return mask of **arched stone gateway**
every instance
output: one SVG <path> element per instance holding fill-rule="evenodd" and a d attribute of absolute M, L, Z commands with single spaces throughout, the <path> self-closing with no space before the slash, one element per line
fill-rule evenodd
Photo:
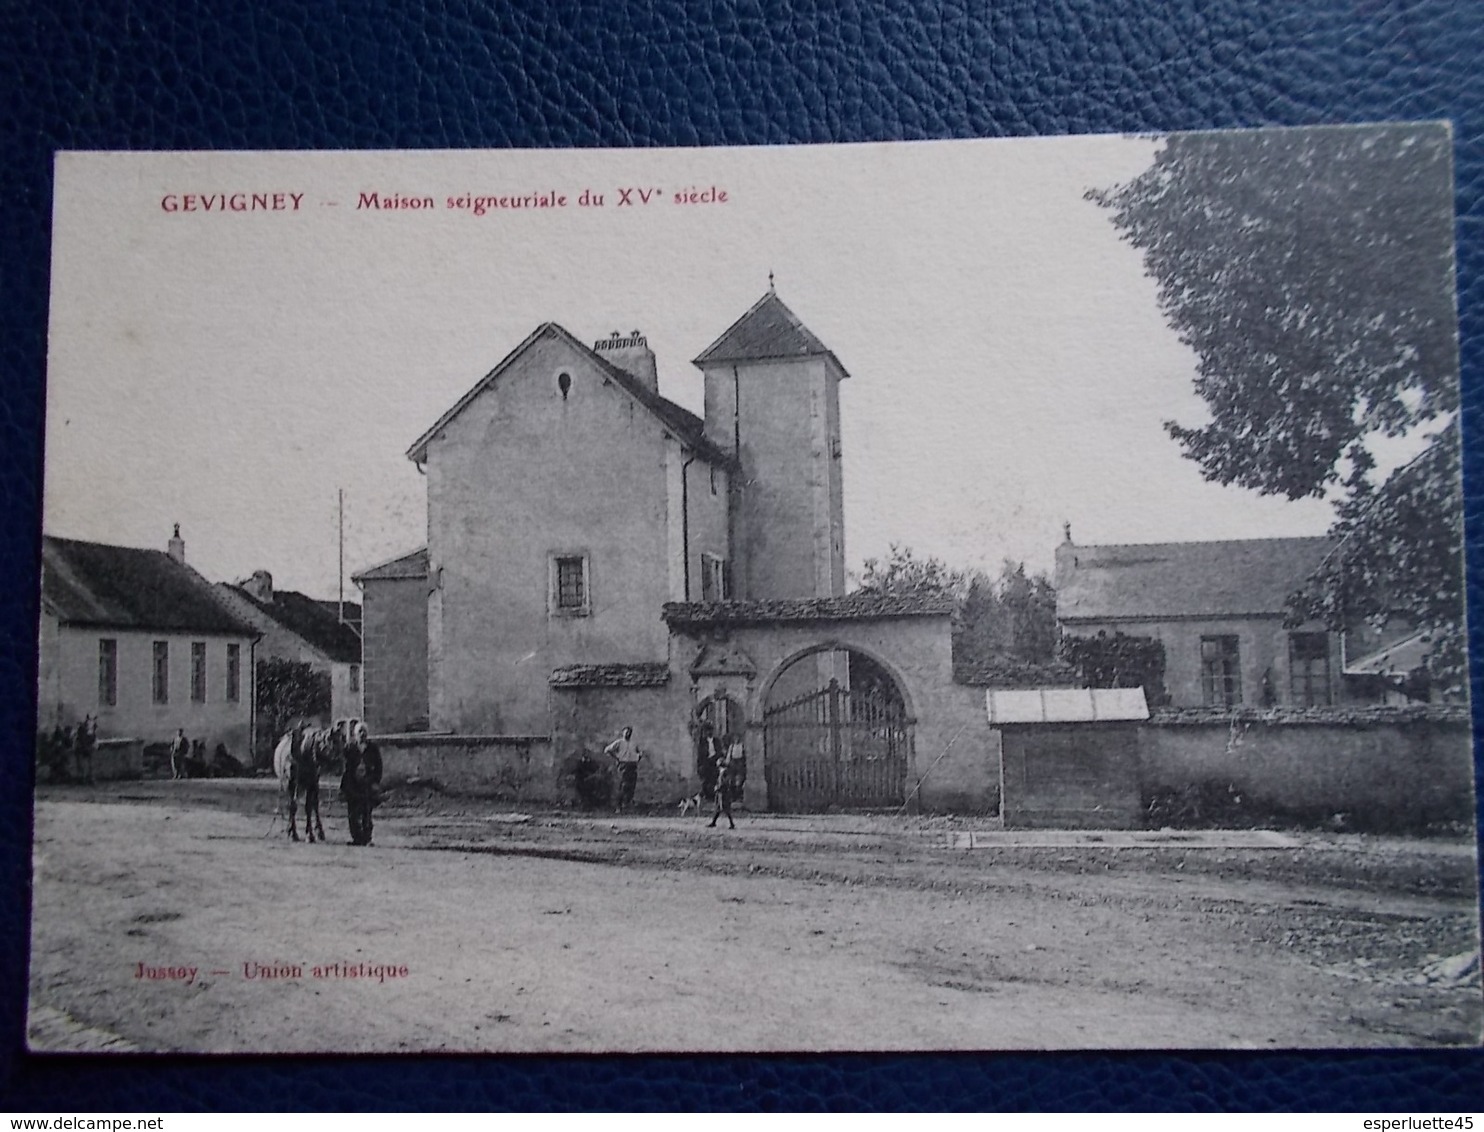
<path fill-rule="evenodd" d="M 745 715 L 745 742 L 749 768 L 745 801 L 748 808 L 781 811 L 912 806 L 980 806 L 995 795 L 999 769 L 987 759 L 982 693 L 952 682 L 950 604 L 941 599 L 859 594 L 846 597 L 754 602 L 673 603 L 664 607 L 673 657 L 689 676 L 693 719 L 733 726 L 738 708 Z"/>
<path fill-rule="evenodd" d="M 835 807 L 872 808 L 901 806 L 906 799 L 908 770 L 912 760 L 914 718 L 909 713 L 905 694 L 886 666 L 861 651 L 821 643 L 789 658 L 776 672 L 762 698 L 762 726 L 765 776 L 770 808 L 781 811 L 816 811 Z"/>

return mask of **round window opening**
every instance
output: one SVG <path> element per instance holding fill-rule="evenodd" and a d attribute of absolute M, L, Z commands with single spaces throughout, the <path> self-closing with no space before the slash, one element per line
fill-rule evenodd
<path fill-rule="evenodd" d="M 563 400 L 567 400 L 572 383 L 572 379 L 569 373 L 563 372 L 557 376 L 557 384 Z"/>

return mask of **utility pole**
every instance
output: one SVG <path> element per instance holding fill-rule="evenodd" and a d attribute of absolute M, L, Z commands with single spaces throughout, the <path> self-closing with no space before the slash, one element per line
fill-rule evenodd
<path fill-rule="evenodd" d="M 338 492 L 338 601 L 337 616 L 338 622 L 343 625 L 344 621 L 344 491 L 342 487 Z"/>

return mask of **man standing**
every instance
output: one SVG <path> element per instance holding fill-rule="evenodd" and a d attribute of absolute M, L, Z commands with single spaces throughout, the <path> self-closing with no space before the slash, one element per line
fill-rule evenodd
<path fill-rule="evenodd" d="M 698 725 L 696 769 L 700 785 L 700 799 L 703 804 L 708 804 L 714 800 L 719 767 L 723 752 L 715 735 L 711 723 L 703 718 Z"/>
<path fill-rule="evenodd" d="M 342 795 L 345 801 L 352 845 L 368 846 L 372 844 L 373 809 L 379 802 L 379 786 L 383 771 L 382 759 L 377 745 L 370 741 L 366 725 L 362 723 L 357 725 L 352 743 L 346 748 L 344 773 L 341 784 Z"/>
<path fill-rule="evenodd" d="M 617 808 L 621 809 L 632 803 L 636 787 L 638 764 L 643 755 L 637 746 L 632 742 L 633 728 L 625 725 L 619 738 L 605 748 L 604 754 L 614 760 L 618 767 L 620 775 L 620 788 Z"/>
<path fill-rule="evenodd" d="M 183 728 L 178 728 L 177 735 L 169 747 L 173 781 L 186 777 L 187 771 L 186 763 L 190 750 L 190 744 L 185 735 Z"/>

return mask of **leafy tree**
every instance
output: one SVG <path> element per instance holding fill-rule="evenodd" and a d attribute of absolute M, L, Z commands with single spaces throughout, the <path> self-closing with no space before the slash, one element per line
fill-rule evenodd
<path fill-rule="evenodd" d="M 1043 665 L 1055 662 L 1058 631 L 1055 616 L 1055 592 L 1045 575 L 1028 575 L 1023 563 L 1005 562 L 998 580 L 978 570 L 954 568 L 934 557 L 918 557 L 910 548 L 892 544 L 886 560 L 867 560 L 861 590 L 912 596 L 948 596 L 957 603 L 953 626 L 954 667 L 961 672 L 973 673 L 1003 668 L 1008 661 L 1021 665 Z"/>
<path fill-rule="evenodd" d="M 257 716 L 260 750 L 265 747 L 270 751 L 277 740 L 297 719 L 305 717 L 327 717 L 331 710 L 331 681 L 329 672 L 317 670 L 309 663 L 277 658 L 265 658 L 258 661 L 256 675 Z"/>
<path fill-rule="evenodd" d="M 863 591 L 906 596 L 948 596 L 959 602 L 964 599 L 974 578 L 973 571 L 951 568 L 939 559 L 933 557 L 919 558 L 910 547 L 891 543 L 886 560 L 874 558 L 866 560 L 860 586 Z"/>
<path fill-rule="evenodd" d="M 1453 423 L 1420 456 L 1391 475 L 1379 488 L 1363 481 L 1337 507 L 1337 549 L 1290 602 L 1290 621 L 1316 619 L 1342 627 L 1363 616 L 1380 628 L 1391 618 L 1420 628 L 1433 639 L 1426 672 L 1402 673 L 1409 695 L 1433 683 L 1445 696 L 1462 697 L 1467 672 L 1466 641 L 1461 586 L 1464 538 L 1462 508 L 1455 501 L 1461 475 L 1459 430 Z"/>
<path fill-rule="evenodd" d="M 1348 618 L 1412 617 L 1437 640 L 1430 663 L 1457 683 L 1462 657 L 1461 495 L 1457 467 L 1458 358 L 1454 307 L 1451 136 L 1444 124 L 1170 135 L 1149 170 L 1128 184 L 1087 194 L 1110 212 L 1124 239 L 1141 250 L 1166 320 L 1198 357 L 1195 388 L 1210 409 L 1210 422 L 1193 428 L 1171 421 L 1165 427 L 1208 479 L 1292 498 L 1335 496 L 1337 520 L 1332 533 L 1340 544 L 1313 593 L 1295 602 L 1294 613 L 1321 609 L 1336 629 Z M 1421 460 L 1377 483 L 1370 439 L 1432 434 Z"/>
<path fill-rule="evenodd" d="M 1166 660 L 1164 645 L 1154 638 L 1132 636 L 1117 632 L 1112 637 L 1100 631 L 1095 637 L 1068 636 L 1061 641 L 1060 651 L 1063 659 L 1078 670 L 1086 686 L 1094 688 L 1143 688 L 1149 707 L 1163 706 L 1170 701 L 1164 683 Z"/>

